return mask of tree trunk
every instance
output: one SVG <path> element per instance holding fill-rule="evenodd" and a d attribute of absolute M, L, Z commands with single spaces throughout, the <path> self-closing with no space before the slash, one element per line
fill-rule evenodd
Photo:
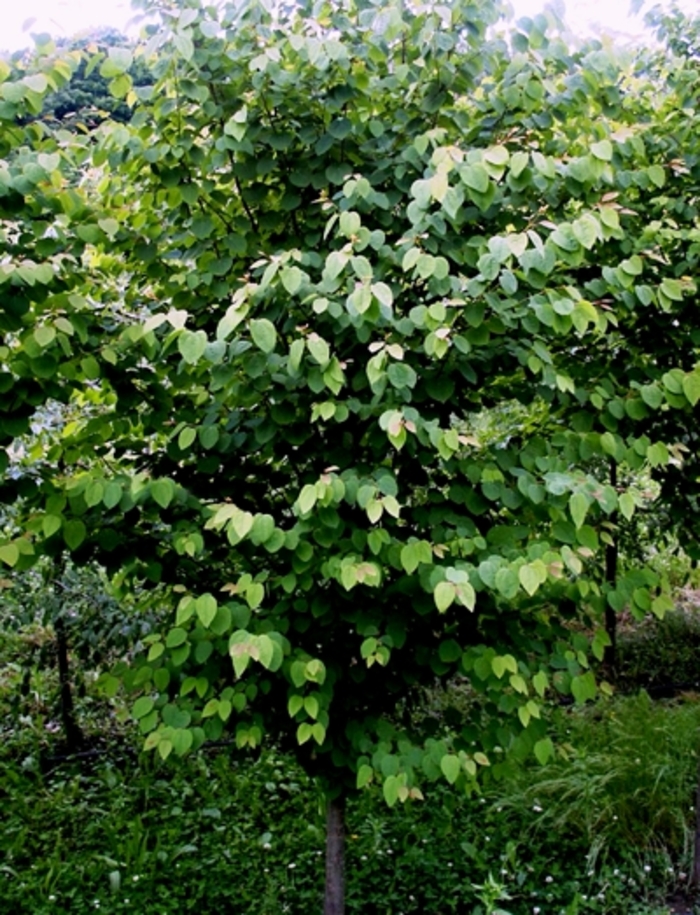
<path fill-rule="evenodd" d="M 60 690 L 60 702 L 61 714 L 67 748 L 70 753 L 80 748 L 83 742 L 82 732 L 76 721 L 71 687 L 68 654 L 68 645 L 64 621 L 59 612 L 54 622 L 56 637 L 56 649 L 58 666 Z"/>
<path fill-rule="evenodd" d="M 324 915 L 344 915 L 345 907 L 345 868 L 344 864 L 345 844 L 345 799 L 341 796 L 335 799 L 328 799 L 327 806 L 326 857 Z"/>
<path fill-rule="evenodd" d="M 605 628 L 611 643 L 605 649 L 603 661 L 607 677 L 613 682 L 615 678 L 616 666 L 617 616 L 615 610 L 606 602 L 605 615 Z M 617 579 L 618 559 L 618 546 L 617 537 L 612 543 L 607 545 L 605 555 L 605 581 L 614 587 Z M 617 466 L 614 460 L 611 460 L 609 481 L 612 487 L 617 490 Z M 617 511 L 611 518 L 614 524 L 617 520 Z"/>
<path fill-rule="evenodd" d="M 698 759 L 698 769 L 695 804 L 695 821 L 694 842 L 693 863 L 691 877 L 691 884 L 696 890 L 700 889 L 700 753 Z"/>

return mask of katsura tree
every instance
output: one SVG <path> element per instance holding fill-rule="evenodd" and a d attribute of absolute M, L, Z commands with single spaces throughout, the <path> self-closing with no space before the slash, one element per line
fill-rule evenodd
<path fill-rule="evenodd" d="M 48 36 L 38 36 L 35 56 L 0 62 L 0 475 L 0 504 L 6 505 L 26 500 L 30 509 L 38 494 L 43 472 L 53 477 L 59 463 L 36 441 L 30 441 L 32 429 L 64 428 L 66 418 L 61 409 L 99 377 L 99 365 L 93 354 L 113 320 L 105 295 L 98 301 L 88 298 L 95 286 L 90 275 L 88 249 L 104 232 L 90 203 L 94 190 L 89 174 L 90 138 L 54 128 L 40 119 L 46 97 L 67 84 L 80 60 L 78 52 L 58 54 Z M 34 533 L 0 544 L 0 561 L 19 570 L 35 561 Z M 38 525 L 42 536 L 52 536 L 51 521 Z M 25 456 L 26 472 L 19 468 Z"/>
<path fill-rule="evenodd" d="M 84 418 L 71 417 L 41 456 L 23 532 L 0 547 L 9 566 L 28 549 L 100 561 L 127 582 L 155 583 L 173 595 L 173 625 L 150 639 L 143 663 L 123 678 L 141 693 L 132 708 L 149 749 L 182 755 L 229 730 L 241 749 L 274 738 L 318 778 L 328 801 L 326 913 L 342 912 L 343 801 L 349 792 L 379 780 L 388 804 L 421 798 L 425 783 L 441 777 L 468 791 L 482 768 L 533 751 L 543 763 L 553 751 L 540 715 L 546 696 L 564 692 L 583 702 L 597 693 L 589 648 L 600 658 L 608 641 L 601 621 L 623 601 L 662 613 L 669 600 L 653 572 L 640 567 L 619 583 L 606 574 L 605 550 L 644 501 L 610 465 L 657 471 L 684 457 L 677 444 L 700 394 L 693 340 L 660 356 L 661 334 L 692 306 L 696 288 L 672 255 L 680 248 L 691 257 L 694 213 L 676 216 L 676 230 L 650 235 L 649 225 L 687 157 L 658 114 L 674 97 L 599 44 L 571 52 L 542 16 L 501 34 L 492 2 L 404 7 L 350 2 L 282 10 L 261 3 L 206 5 L 156 3 L 162 21 L 134 54 L 153 67 L 153 88 L 130 87 L 131 51 L 113 50 L 101 66 L 135 111 L 128 125 L 102 125 L 92 137 L 91 168 L 79 177 L 94 192 L 81 229 L 84 294 L 100 336 L 75 332 L 86 377 L 68 370 L 74 350 L 57 360 L 50 377 L 69 377 Z M 473 712 L 459 729 L 410 715 L 414 690 L 457 675 L 474 695 Z M 487 441 L 473 431 L 488 413 L 511 417 L 512 434 Z M 12 358 L 20 362 L 30 331 L 9 340 Z"/>

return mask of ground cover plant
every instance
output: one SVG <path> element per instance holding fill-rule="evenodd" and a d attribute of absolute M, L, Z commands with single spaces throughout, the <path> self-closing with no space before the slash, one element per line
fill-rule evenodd
<path fill-rule="evenodd" d="M 699 705 L 686 703 L 655 706 L 643 695 L 563 714 L 557 732 L 568 755 L 544 767 L 526 767 L 472 797 L 458 796 L 447 786 L 435 790 L 427 801 L 389 809 L 377 789 L 363 794 L 348 806 L 348 911 L 381 915 L 494 912 L 482 901 L 490 897 L 512 915 L 589 913 L 599 915 L 658 915 L 668 912 L 667 897 L 687 888 L 693 815 L 689 808 L 694 793 Z M 273 751 L 236 762 L 229 748 L 214 748 L 171 765 L 114 751 L 86 765 L 64 763 L 44 775 L 25 744 L 9 766 L 6 748 L 3 754 L 2 900 L 0 911 L 10 913 L 108 913 L 234 912 L 255 915 L 317 911 L 322 901 L 324 836 L 323 798 L 292 758 Z"/>

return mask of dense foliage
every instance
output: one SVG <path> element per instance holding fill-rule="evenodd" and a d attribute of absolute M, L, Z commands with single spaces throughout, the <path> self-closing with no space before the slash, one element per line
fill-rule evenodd
<path fill-rule="evenodd" d="M 379 780 L 387 803 L 422 797 L 422 784 L 440 777 L 469 791 L 480 767 L 499 767 L 507 754 L 553 756 L 541 713 L 546 696 L 565 694 L 582 703 L 597 693 L 590 655 L 602 658 L 620 610 L 661 615 L 670 605 L 667 583 L 648 563 L 617 563 L 621 535 L 658 497 L 656 511 L 690 549 L 697 487 L 695 407 L 700 398 L 699 333 L 694 325 L 698 252 L 695 52 L 664 19 L 673 54 L 628 58 L 599 43 L 569 49 L 545 15 L 504 30 L 490 1 L 404 8 L 356 2 L 271 10 L 261 2 L 208 8 L 189 2 L 160 5 L 160 22 L 137 49 L 111 45 L 97 63 L 113 94 L 134 108 L 130 121 L 76 133 L 37 119 L 47 93 L 61 89 L 84 58 L 42 44 L 35 59 L 0 65 L 0 393 L 0 464 L 7 525 L 0 560 L 18 571 L 69 550 L 78 565 L 96 558 L 128 588 L 157 586 L 173 608 L 168 631 L 151 633 L 142 663 L 104 681 L 112 694 L 122 682 L 139 694 L 132 709 L 149 749 L 182 755 L 230 729 L 239 748 L 256 747 L 271 734 L 336 796 Z M 479 698 L 460 727 L 403 713 L 415 687 L 460 674 Z M 478 434 L 494 415 L 512 423 L 507 437 Z M 133 86 L 134 63 L 150 69 L 152 85 Z"/>

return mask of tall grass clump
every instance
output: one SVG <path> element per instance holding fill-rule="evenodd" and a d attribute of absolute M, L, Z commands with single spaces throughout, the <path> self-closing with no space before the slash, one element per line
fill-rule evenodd
<path fill-rule="evenodd" d="M 687 857 L 691 841 L 692 808 L 698 777 L 697 751 L 700 744 L 700 705 L 694 702 L 654 703 L 644 690 L 635 696 L 623 697 L 585 709 L 566 712 L 558 759 L 539 769 L 529 768 L 516 776 L 510 786 L 504 786 L 506 794 L 496 802 L 503 810 L 538 810 L 536 829 L 585 839 L 591 867 L 598 859 L 627 849 L 641 856 L 660 854 L 675 862 Z"/>

